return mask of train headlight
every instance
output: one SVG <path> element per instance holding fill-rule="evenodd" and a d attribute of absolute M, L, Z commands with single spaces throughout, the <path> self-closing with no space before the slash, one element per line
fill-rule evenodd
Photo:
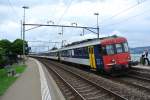
<path fill-rule="evenodd" d="M 131 57 L 129 55 L 127 59 L 129 60 L 127 61 L 131 61 Z"/>
<path fill-rule="evenodd" d="M 107 64 L 108 66 L 112 66 L 116 64 L 116 62 L 114 58 L 113 60 L 112 58 L 111 63 Z"/>
<path fill-rule="evenodd" d="M 113 59 L 110 61 L 113 63 L 117 62 Z"/>

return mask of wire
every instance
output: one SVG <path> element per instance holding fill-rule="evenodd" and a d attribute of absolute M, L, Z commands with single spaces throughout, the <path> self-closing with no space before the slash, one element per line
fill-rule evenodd
<path fill-rule="evenodd" d="M 66 14 L 71 5 L 73 1 L 74 0 L 70 0 L 69 4 L 68 5 L 59 19 L 57 24 L 59 24 L 64 16 L 65 14 L 65 12 Z"/>
<path fill-rule="evenodd" d="M 119 22 L 111 24 L 105 25 L 102 27 L 107 27 L 110 26 L 118 24 L 116 25 L 121 24 L 123 23 L 121 22 L 127 21 L 131 19 L 136 17 L 141 16 L 149 11 L 150 11 L 150 8 L 149 10 L 145 10 L 145 11 L 141 13 L 127 18 Z"/>
<path fill-rule="evenodd" d="M 19 19 L 19 17 L 17 13 L 12 4 L 10 1 L 11 0 L 8 0 L 8 3 L 12 10 Z"/>
<path fill-rule="evenodd" d="M 142 4 L 148 0 L 145 0 L 140 2 L 139 0 L 138 3 L 127 8 L 119 12 L 108 18 L 103 20 L 104 21 L 106 22 L 107 21 L 114 18 L 114 17 L 118 16 L 123 13 L 128 11 L 129 10 L 134 8 L 137 7 L 137 6 Z"/>

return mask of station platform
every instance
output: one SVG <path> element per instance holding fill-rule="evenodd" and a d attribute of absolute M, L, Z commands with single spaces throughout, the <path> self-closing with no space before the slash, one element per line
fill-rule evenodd
<path fill-rule="evenodd" d="M 150 66 L 146 66 L 145 64 L 145 66 L 140 64 L 139 65 L 133 66 L 131 67 L 134 68 L 141 69 L 150 70 Z"/>
<path fill-rule="evenodd" d="M 26 62 L 27 67 L 24 73 L 20 75 L 16 81 L 15 81 L 13 85 L 9 87 L 9 88 L 5 93 L 4 95 L 0 97 L 0 100 L 65 100 L 64 97 L 61 92 L 57 86 L 55 82 L 44 66 L 40 62 L 35 59 L 31 58 L 28 58 L 28 60 Z"/>

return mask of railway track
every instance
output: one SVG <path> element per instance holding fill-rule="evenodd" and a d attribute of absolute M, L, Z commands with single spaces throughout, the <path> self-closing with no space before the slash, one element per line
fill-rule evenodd
<path fill-rule="evenodd" d="M 64 78 L 60 76 L 59 73 L 58 73 L 54 70 L 49 67 L 49 64 L 45 63 L 42 63 L 45 65 L 49 72 L 51 74 L 55 81 L 58 86 L 62 92 L 64 96 L 67 100 L 85 100 L 84 97 L 81 96 L 68 82 L 63 79 Z"/>
<path fill-rule="evenodd" d="M 131 70 L 129 73 L 129 75 L 128 73 L 125 77 L 117 78 L 113 78 L 108 76 L 104 76 L 104 77 L 112 80 L 116 82 L 118 82 L 122 84 L 124 84 L 131 87 L 132 89 L 132 87 L 136 89 L 136 88 L 141 91 L 143 91 L 147 93 L 150 93 L 150 74 L 146 72 L 142 71 L 144 70 L 140 71 L 139 69 L 137 70 L 133 69 L 135 70 Z"/>
<path fill-rule="evenodd" d="M 138 69 L 131 69 L 129 74 L 136 75 L 141 76 L 139 77 L 149 78 L 150 80 L 150 70 L 140 69 L 142 70 Z"/>
<path fill-rule="evenodd" d="M 39 60 L 46 66 L 50 73 L 53 73 L 54 79 L 54 81 L 55 79 L 57 84 L 61 84 L 59 85 L 58 85 L 61 89 L 63 91 L 69 91 L 69 93 L 67 92 L 63 92 L 65 96 L 68 100 L 127 100 L 127 99 L 118 94 L 114 93 L 114 92 L 107 89 L 103 87 L 98 85 L 91 81 L 86 79 L 80 75 L 77 74 L 71 71 L 65 69 L 61 66 L 56 64 L 53 62 L 47 62 L 47 60 Z M 67 95 L 68 94 L 70 95 Z"/>
<path fill-rule="evenodd" d="M 150 79 L 148 78 L 145 78 L 146 75 L 147 77 L 150 75 L 150 74 L 147 73 L 142 71 L 142 72 L 139 73 L 143 73 L 147 74 L 145 75 L 138 74 L 138 76 L 134 75 L 133 73 L 128 75 L 126 76 L 128 77 L 115 78 L 114 76 L 113 78 L 109 76 L 105 75 L 101 75 L 102 76 L 109 79 L 113 80 L 113 81 L 121 83 L 126 85 L 134 89 L 135 89 L 149 93 L 150 93 Z M 98 74 L 94 72 L 94 73 L 98 75 L 100 74 Z M 128 80 L 130 77 L 130 81 Z M 135 80 L 136 78 L 136 82 Z"/>
<path fill-rule="evenodd" d="M 122 78 L 124 77 L 120 78 L 113 78 L 113 79 L 107 76 L 103 76 L 105 77 L 112 80 L 113 81 L 118 82 L 122 84 L 126 84 L 125 85 L 130 87 L 131 88 L 135 89 L 149 93 L 150 93 L 150 84 L 149 86 L 145 85 L 147 86 L 143 85 L 146 83 L 143 84 L 138 81 L 140 80 L 136 80 L 136 82 L 134 78 L 136 77 L 131 77 L 134 79 L 128 78 L 130 77 L 126 77 Z M 148 82 L 147 84 L 149 84 Z M 143 80 L 143 79 L 142 78 L 142 80 Z"/>

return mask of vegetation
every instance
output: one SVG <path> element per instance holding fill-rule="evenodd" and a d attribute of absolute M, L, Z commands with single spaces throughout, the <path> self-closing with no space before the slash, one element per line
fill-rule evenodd
<path fill-rule="evenodd" d="M 50 50 L 57 50 L 59 48 L 56 47 L 54 47 Z"/>
<path fill-rule="evenodd" d="M 19 39 L 17 39 L 13 42 L 8 41 L 10 40 L 3 39 L 5 40 L 0 40 L 0 66 L 4 66 L 10 64 L 15 63 L 13 62 L 17 62 L 18 58 L 18 55 L 22 55 L 23 53 L 23 40 Z M 25 42 L 25 54 L 28 54 L 29 51 L 27 42 L 25 40 L 24 44 Z M 0 67 L 1 68 L 3 67 Z"/>
<path fill-rule="evenodd" d="M 8 77 L 6 69 L 0 69 L 0 96 L 4 94 L 4 93 L 9 87 L 17 78 L 18 77 L 10 76 Z M 21 73 L 25 70 L 26 66 L 24 65 L 16 65 L 12 67 L 15 69 L 16 73 Z"/>
<path fill-rule="evenodd" d="M 16 41 L 10 42 L 9 40 L 3 39 L 4 40 L 0 40 L 0 95 L 2 95 L 8 88 L 17 78 L 18 77 L 10 76 L 8 78 L 8 70 L 9 72 L 12 71 L 18 73 L 22 73 L 24 71 L 25 67 L 25 65 L 17 66 L 10 66 L 10 69 L 9 67 L 5 68 L 3 67 L 7 65 L 11 65 L 16 62 L 17 62 L 19 58 L 18 58 L 19 56 L 17 55 L 22 55 L 23 53 L 23 40 L 19 39 L 14 40 Z M 25 54 L 28 54 L 29 51 L 27 42 L 25 40 Z"/>
<path fill-rule="evenodd" d="M 23 40 L 19 39 L 16 39 L 12 44 L 12 52 L 17 55 L 22 55 L 23 53 Z M 26 41 L 24 42 L 25 46 L 25 53 L 28 54 L 28 45 Z"/>

